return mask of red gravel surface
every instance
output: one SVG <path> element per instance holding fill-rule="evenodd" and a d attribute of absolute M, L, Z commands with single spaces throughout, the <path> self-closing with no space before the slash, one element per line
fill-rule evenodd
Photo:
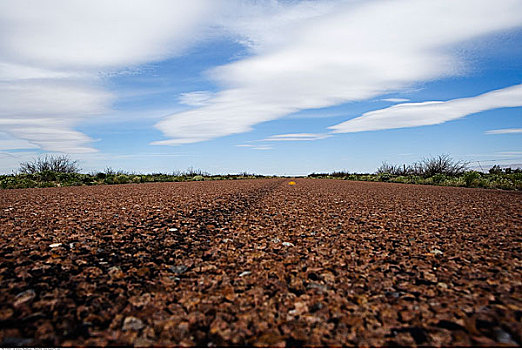
<path fill-rule="evenodd" d="M 407 346 L 520 346 L 522 342 L 522 281 L 521 258 L 522 194 L 502 191 L 329 180 L 297 179 L 295 187 L 288 184 L 289 179 L 200 182 L 15 190 L 0 191 L 0 346 Z"/>

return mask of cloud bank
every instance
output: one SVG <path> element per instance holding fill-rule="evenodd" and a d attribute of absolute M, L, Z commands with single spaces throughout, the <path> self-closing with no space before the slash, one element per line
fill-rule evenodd
<path fill-rule="evenodd" d="M 198 142 L 251 130 L 254 125 L 306 109 L 327 107 L 351 101 L 359 101 L 401 90 L 417 82 L 457 75 L 466 69 L 466 61 L 452 49 L 459 43 L 486 35 L 512 30 L 522 25 L 522 2 L 518 0 L 398 0 L 393 2 L 381 0 L 361 1 L 253 1 L 234 0 L 223 2 L 208 0 L 112 0 L 48 0 L 4 0 L 0 4 L 0 126 L 8 141 L 3 144 L 21 148 L 38 147 L 44 150 L 82 153 L 95 151 L 92 138 L 76 130 L 83 121 L 109 114 L 117 97 L 108 90 L 107 81 L 112 74 L 137 68 L 141 65 L 185 54 L 190 47 L 209 38 L 222 37 L 232 38 L 248 48 L 248 56 L 210 71 L 209 75 L 220 89 L 217 93 L 193 92 L 180 96 L 180 102 L 196 108 L 167 116 L 156 125 L 166 138 L 152 144 L 174 145 Z"/>
<path fill-rule="evenodd" d="M 73 129 L 83 120 L 110 112 L 115 97 L 104 88 L 104 75 L 146 63 L 160 60 L 180 54 L 205 34 L 201 29 L 214 9 L 216 2 L 208 0 L 193 0 L 189 2 L 181 0 L 136 0 L 131 2 L 123 0 L 106 1 L 58 0 L 43 1 L 33 0 L 7 0 L 0 2 L 0 92 L 1 99 L 0 114 L 0 126 L 11 140 L 26 140 L 26 143 L 10 141 L 8 144 L 18 147 L 35 147 L 50 151 L 81 153 L 95 151 L 89 145 L 93 140 L 86 135 Z"/>
<path fill-rule="evenodd" d="M 522 106 L 522 84 L 502 89 L 496 90 L 473 97 L 456 99 L 447 101 L 430 101 L 418 103 L 408 103 L 400 104 L 387 108 L 368 112 L 359 117 L 347 121 L 330 127 L 334 133 L 348 133 L 421 126 L 434 125 L 461 118 L 473 114 L 488 110 L 509 107 L 517 107 Z"/>
<path fill-rule="evenodd" d="M 513 29 L 522 25 L 522 2 L 518 0 L 438 0 L 409 0 L 387 1 L 362 1 L 327 3 L 318 10 L 310 11 L 310 3 L 300 7 L 281 7 L 278 18 L 283 18 L 281 26 L 259 25 L 259 20 L 250 28 L 247 23 L 239 26 L 244 42 L 251 44 L 253 56 L 214 69 L 210 74 L 222 89 L 204 107 L 170 115 L 156 125 L 168 139 L 154 143 L 172 145 L 202 141 L 218 137 L 250 131 L 255 124 L 276 119 L 303 109 L 322 108 L 352 101 L 359 101 L 399 90 L 418 82 L 458 75 L 466 68 L 465 59 L 453 50 L 459 43 L 479 37 Z"/>

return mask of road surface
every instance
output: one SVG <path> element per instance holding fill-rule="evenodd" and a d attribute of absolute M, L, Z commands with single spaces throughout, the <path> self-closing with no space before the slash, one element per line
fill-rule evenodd
<path fill-rule="evenodd" d="M 522 330 L 522 196 L 520 192 L 315 179 L 295 179 L 296 185 L 287 184 L 293 179 L 270 179 L 11 190 L 0 191 L 0 346 L 306 346 L 520 346 Z"/>

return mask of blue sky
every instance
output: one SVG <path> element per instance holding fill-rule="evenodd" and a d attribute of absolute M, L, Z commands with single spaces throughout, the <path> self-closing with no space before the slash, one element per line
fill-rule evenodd
<path fill-rule="evenodd" d="M 84 172 L 109 168 L 140 172 L 169 172 L 194 167 L 213 173 L 255 172 L 263 174 L 296 175 L 337 170 L 372 172 L 383 162 L 409 163 L 431 155 L 446 153 L 486 169 L 492 165 L 522 166 L 522 3 L 518 0 L 277 1 L 162 1 L 49 1 L 1 0 L 0 9 L 0 174 L 15 171 L 19 163 L 42 153 L 66 153 L 79 160 Z"/>

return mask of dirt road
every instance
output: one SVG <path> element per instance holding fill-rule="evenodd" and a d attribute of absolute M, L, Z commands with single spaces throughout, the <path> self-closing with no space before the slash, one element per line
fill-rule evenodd
<path fill-rule="evenodd" d="M 522 345 L 522 194 L 516 192 L 329 180 L 296 179 L 296 186 L 288 185 L 289 179 L 171 183 L 0 191 L 0 346 L 419 346 L 473 346 Z"/>

